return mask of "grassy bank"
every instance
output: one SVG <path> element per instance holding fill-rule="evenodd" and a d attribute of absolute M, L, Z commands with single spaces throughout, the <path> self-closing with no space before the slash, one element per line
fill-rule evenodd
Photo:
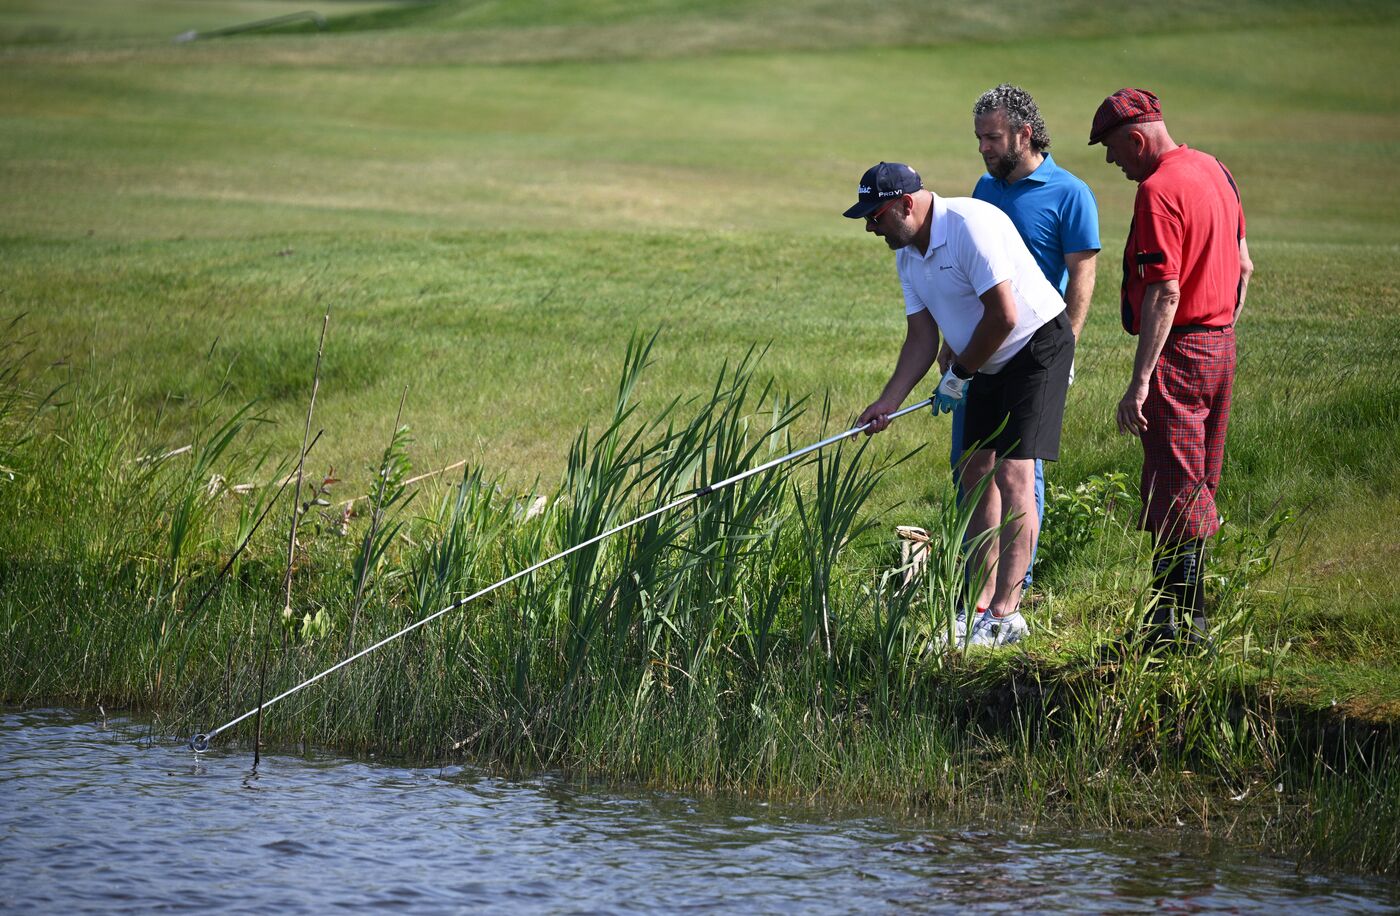
<path fill-rule="evenodd" d="M 884 250 L 838 216 L 861 169 L 881 158 L 911 161 L 939 193 L 964 194 L 979 172 L 967 110 L 980 90 L 1009 78 L 1042 100 L 1060 162 L 1091 182 L 1100 203 L 1105 250 L 1057 464 L 1027 647 L 983 656 L 924 652 L 956 569 L 895 591 L 893 524 L 951 528 L 942 424 L 911 416 L 874 441 L 771 476 L 525 580 L 273 710 L 271 734 L 428 757 L 447 755 L 701 786 L 833 795 L 1102 823 L 1201 824 L 1386 871 L 1397 867 L 1392 726 L 1400 712 L 1400 611 L 1390 579 L 1400 542 L 1387 520 L 1400 505 L 1398 186 L 1384 171 L 1400 140 L 1392 7 L 1358 3 L 1320 17 L 1308 4 L 1177 9 L 1168 29 L 1130 34 L 1076 4 L 1040 4 L 898 38 L 882 16 L 929 17 L 923 6 L 778 3 L 767 10 L 700 2 L 637 8 L 552 3 L 547 31 L 499 6 L 346 6 L 327 31 L 170 46 L 168 8 L 101 31 L 0 14 L 1 313 L 6 318 L 0 451 L 0 603 L 6 695 L 157 708 L 174 731 L 213 726 L 253 705 L 265 629 L 275 633 L 268 685 L 280 691 L 414 619 L 666 497 L 847 424 L 884 382 L 902 331 L 897 286 Z M 1132 345 L 1116 326 L 1116 261 L 1133 189 L 1082 143 L 1090 113 L 1105 93 L 1133 82 L 1161 93 L 1176 137 L 1222 156 L 1243 185 L 1257 272 L 1241 333 L 1241 360 L 1211 592 L 1223 652 L 1210 658 L 1102 660 L 1102 644 L 1127 628 L 1147 589 L 1143 542 L 1130 526 L 1138 446 L 1110 432 Z M 292 583 L 292 613 L 281 615 L 291 493 L 218 579 L 296 457 L 323 313 L 331 311 L 308 484 Z M 631 339 L 660 332 L 619 414 L 618 369 Z M 463 462 L 469 467 L 407 487 L 372 524 L 376 485 Z M 278 4 L 203 5 L 243 16 Z M 394 435 L 403 390 L 410 440 Z"/>
<path fill-rule="evenodd" d="M 883 479 L 924 454 L 887 456 L 850 442 L 696 500 L 505 585 L 268 710 L 265 735 L 422 760 L 464 757 L 516 771 L 546 767 L 665 785 L 879 802 L 964 816 L 1101 827 L 1190 825 L 1330 863 L 1392 872 L 1400 863 L 1393 825 L 1400 803 L 1393 731 L 1344 716 L 1319 717 L 1291 682 L 1281 623 L 1295 595 L 1256 590 L 1281 558 L 1277 528 L 1227 541 L 1211 584 L 1216 652 L 1162 656 L 1115 638 L 1131 629 L 1149 595 L 1129 544 L 1136 500 L 1123 480 L 1111 475 L 1055 497 L 1049 516 L 1067 534 L 1046 565 L 1102 577 L 1072 604 L 1045 592 L 1035 610 L 1038 638 L 1011 652 L 940 648 L 964 573 L 957 549 L 968 519 L 945 501 L 919 519 L 932 531 L 931 564 L 909 581 L 873 498 Z M 76 382 L 56 394 L 19 387 L 5 402 L 7 506 L 45 525 L 12 529 L 4 539 L 4 691 L 9 700 L 133 705 L 154 710 L 170 732 L 209 731 L 343 658 L 601 531 L 793 449 L 798 419 L 832 428 L 826 406 L 795 403 L 763 381 L 752 358 L 720 373 L 706 397 L 645 412 L 636 406 L 651 348 L 638 337 L 629 349 L 608 422 L 576 433 L 561 484 L 518 491 L 471 468 L 414 487 L 410 428 L 386 438 L 367 493 L 314 474 L 296 496 L 232 481 L 284 477 L 287 468 L 249 445 L 261 417 L 220 397 L 189 408 L 200 417 L 189 452 L 153 451 L 144 422 L 123 393 Z M 289 604 L 283 604 L 288 519 L 297 515 Z M 249 740 L 251 721 L 217 740 Z"/>

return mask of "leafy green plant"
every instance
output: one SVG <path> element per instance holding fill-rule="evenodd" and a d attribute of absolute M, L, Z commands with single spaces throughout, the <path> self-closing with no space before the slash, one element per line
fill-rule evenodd
<path fill-rule="evenodd" d="M 346 639 L 347 648 L 353 646 L 360 613 L 363 607 L 368 586 L 404 525 L 400 515 L 412 501 L 415 494 L 409 493 L 406 482 L 412 469 L 407 450 L 412 441 L 409 428 L 396 423 L 396 427 L 374 473 L 374 490 L 370 495 L 370 522 L 354 558 L 352 570 L 354 585 L 350 621 Z"/>
<path fill-rule="evenodd" d="M 1064 487 L 1052 482 L 1047 483 L 1041 538 L 1037 546 L 1036 566 L 1037 574 L 1048 574 L 1054 569 L 1068 566 L 1099 537 L 1120 513 L 1135 511 L 1139 501 L 1136 488 L 1124 472 L 1112 471 L 1093 475 L 1071 487 Z"/>
<path fill-rule="evenodd" d="M 1222 601 L 1254 587 L 1276 568 L 1284 545 L 1281 537 L 1285 529 L 1297 519 L 1297 512 L 1287 507 L 1277 507 L 1260 524 L 1248 527 L 1226 522 L 1210 547 L 1211 561 L 1208 567 L 1208 580 L 1217 586 Z"/>

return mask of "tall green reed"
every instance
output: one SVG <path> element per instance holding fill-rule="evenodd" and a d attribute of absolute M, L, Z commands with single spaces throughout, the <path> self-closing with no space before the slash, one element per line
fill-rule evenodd
<path fill-rule="evenodd" d="M 1292 766 L 1284 779 L 1253 787 L 1266 799 L 1272 798 L 1275 808 L 1270 840 L 1275 848 L 1296 853 L 1301 843 L 1303 860 L 1318 866 L 1400 875 L 1400 758 L 1393 734 L 1380 729 L 1366 736 L 1366 726 L 1353 730 L 1343 727 L 1330 748 L 1316 746 Z"/>
<path fill-rule="evenodd" d="M 408 427 L 400 425 L 403 403 L 401 399 L 393 433 L 374 472 L 375 490 L 369 497 L 370 521 L 353 561 L 354 592 L 345 644 L 347 648 L 353 646 L 359 618 L 372 578 L 379 570 L 387 553 L 406 523 L 400 516 L 416 495 L 408 492 L 407 479 L 412 467 L 407 451 L 412 440 Z"/>
<path fill-rule="evenodd" d="M 837 670 L 836 641 L 844 624 L 856 624 L 833 613 L 833 583 L 841 553 L 851 541 L 860 537 L 874 526 L 875 520 L 863 513 L 865 504 L 886 471 L 910 455 L 884 463 L 869 466 L 862 461 L 869 443 L 866 439 L 854 447 L 852 456 L 845 453 L 849 443 L 843 442 L 814 455 L 815 481 L 809 492 L 795 482 L 792 487 L 792 497 L 800 525 L 801 538 L 808 574 L 804 596 L 801 630 L 804 645 L 817 647 L 823 658 L 821 685 L 828 702 L 835 699 Z M 828 425 L 830 402 L 823 404 L 823 428 Z"/>
<path fill-rule="evenodd" d="M 0 487 L 14 484 L 17 476 L 25 473 L 22 460 L 28 453 L 28 447 L 40 418 L 46 410 L 57 405 L 63 383 L 43 385 L 33 376 L 29 364 L 34 352 L 23 349 L 26 340 L 22 327 L 24 314 L 13 316 L 0 333 Z"/>
<path fill-rule="evenodd" d="M 162 518 L 163 554 L 158 562 L 152 602 L 163 611 L 151 640 L 150 664 L 154 669 L 153 701 L 158 702 L 164 681 L 167 641 L 187 627 L 180 620 L 185 609 L 184 592 L 196 554 L 219 536 L 213 531 L 227 488 L 226 478 L 218 471 L 234 464 L 228 459 L 235 443 L 245 435 L 249 425 L 261 421 L 252 404 L 244 404 L 225 417 L 214 412 L 197 430 L 187 455 L 166 454 L 152 460 L 155 479 L 149 485 L 161 501 L 156 508 Z"/>

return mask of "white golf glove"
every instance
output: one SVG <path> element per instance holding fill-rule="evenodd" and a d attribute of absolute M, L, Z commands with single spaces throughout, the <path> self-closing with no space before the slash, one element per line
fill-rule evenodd
<path fill-rule="evenodd" d="M 963 368 L 954 362 L 944 374 L 935 392 L 933 410 L 935 415 L 942 413 L 951 413 L 964 402 L 971 384 L 972 376 L 963 377 L 957 374 L 957 370 Z"/>

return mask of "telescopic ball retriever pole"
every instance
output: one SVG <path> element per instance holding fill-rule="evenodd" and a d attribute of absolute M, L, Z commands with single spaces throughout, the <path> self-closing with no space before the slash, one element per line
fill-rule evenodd
<path fill-rule="evenodd" d="M 869 422 L 832 436 L 715 483 L 697 488 L 666 504 L 592 537 L 511 575 L 473 594 L 461 599 L 381 640 L 211 731 L 195 734 L 187 745 L 196 752 L 206 751 L 214 737 L 248 718 L 406 634 L 503 586 L 530 574 L 558 560 L 647 520 L 770 469 L 806 455 L 868 429 L 874 421 Z M 935 398 L 931 397 L 889 414 L 887 420 L 892 420 L 930 406 Z"/>

